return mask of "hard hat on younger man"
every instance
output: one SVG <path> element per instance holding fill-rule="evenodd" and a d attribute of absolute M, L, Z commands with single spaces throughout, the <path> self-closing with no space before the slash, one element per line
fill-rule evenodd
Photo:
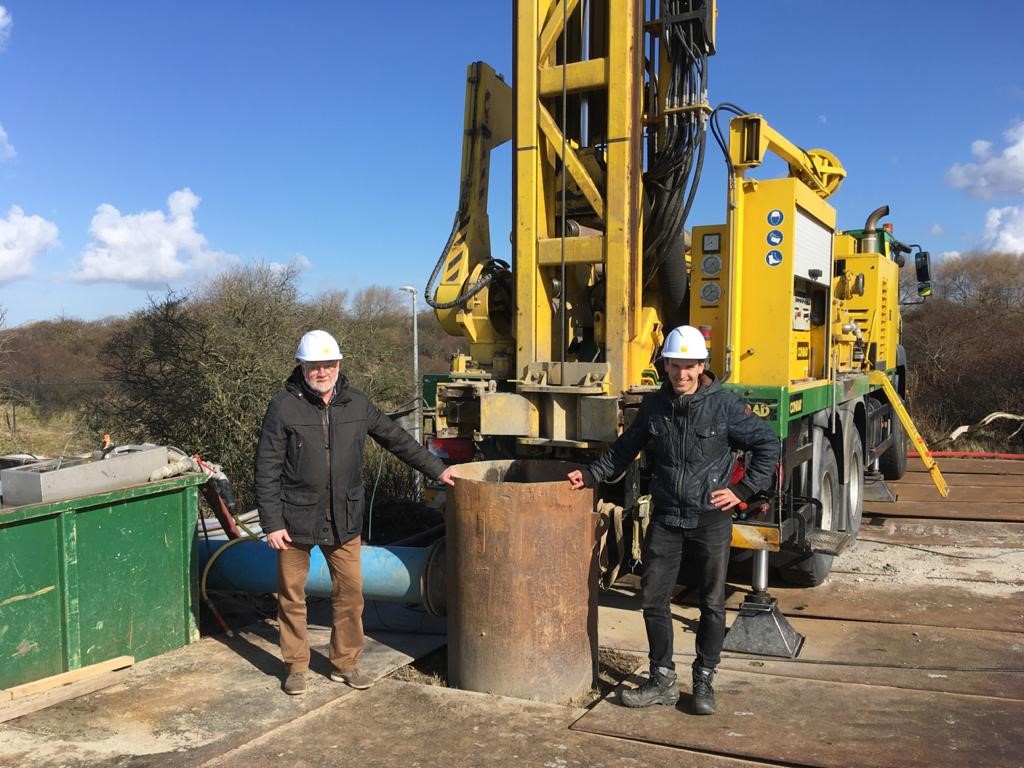
<path fill-rule="evenodd" d="M 662 357 L 667 358 L 703 361 L 707 359 L 708 353 L 706 342 L 702 333 L 692 326 L 685 325 L 673 329 L 665 339 L 662 349 Z"/>

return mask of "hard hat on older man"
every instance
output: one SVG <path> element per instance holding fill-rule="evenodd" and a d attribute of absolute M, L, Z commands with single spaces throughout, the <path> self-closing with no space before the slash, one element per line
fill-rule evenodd
<path fill-rule="evenodd" d="M 303 335 L 299 342 L 295 357 L 301 362 L 317 362 L 339 360 L 344 359 L 337 342 L 332 335 L 322 330 L 313 330 Z"/>

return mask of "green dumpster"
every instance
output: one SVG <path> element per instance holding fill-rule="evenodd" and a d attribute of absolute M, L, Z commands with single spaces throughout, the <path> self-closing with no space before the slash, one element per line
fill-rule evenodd
<path fill-rule="evenodd" d="M 194 537 L 198 505 L 198 488 L 207 479 L 200 473 L 59 502 L 0 508 L 0 688 L 6 688 L 124 655 L 142 660 L 198 640 Z"/>

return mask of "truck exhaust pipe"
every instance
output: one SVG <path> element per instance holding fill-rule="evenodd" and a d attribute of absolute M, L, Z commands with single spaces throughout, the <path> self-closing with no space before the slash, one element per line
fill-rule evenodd
<path fill-rule="evenodd" d="M 878 241 L 877 228 L 878 221 L 882 218 L 889 215 L 890 210 L 888 205 L 883 205 L 873 211 L 867 218 L 858 246 L 858 252 L 863 253 L 880 253 L 881 249 Z"/>

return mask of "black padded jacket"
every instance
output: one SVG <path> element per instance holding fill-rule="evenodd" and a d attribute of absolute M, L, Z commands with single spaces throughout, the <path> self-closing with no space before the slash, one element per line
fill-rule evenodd
<path fill-rule="evenodd" d="M 717 510 L 709 499 L 713 490 L 730 487 L 742 501 L 770 487 L 781 452 L 780 442 L 766 422 L 754 415 L 739 396 L 726 390 L 706 372 L 696 392 L 688 398 L 676 395 L 668 381 L 658 391 L 645 396 L 634 420 L 605 453 L 588 467 L 596 481 L 606 481 L 619 475 L 645 447 L 653 453 L 652 477 L 650 485 L 655 517 L 670 525 L 694 527 L 700 515 Z M 729 482 L 735 450 L 750 451 L 752 456 L 743 479 L 734 485 Z"/>
<path fill-rule="evenodd" d="M 365 440 L 368 435 L 401 460 L 436 480 L 445 469 L 443 462 L 420 445 L 404 430 L 373 405 L 362 392 L 350 386 L 344 376 L 340 374 L 330 406 L 305 384 L 300 366 L 296 366 L 284 387 L 271 401 L 265 415 L 255 457 L 255 494 L 262 528 L 267 534 L 285 528 L 294 542 L 302 544 L 342 544 L 358 535 L 362 528 L 364 496 L 361 469 Z"/>

